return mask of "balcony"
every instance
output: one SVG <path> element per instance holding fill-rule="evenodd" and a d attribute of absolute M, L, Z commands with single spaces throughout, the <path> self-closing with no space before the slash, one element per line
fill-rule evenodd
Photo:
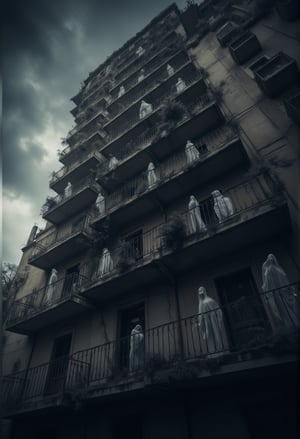
<path fill-rule="evenodd" d="M 150 156 L 156 157 L 159 161 L 164 159 L 178 149 L 183 147 L 188 139 L 194 139 L 215 128 L 224 122 L 224 117 L 211 94 L 204 94 L 191 104 L 186 106 L 186 113 L 182 119 L 173 127 L 168 132 L 163 130 L 159 124 L 153 127 L 146 128 L 142 133 L 126 143 L 117 143 L 117 145 L 113 142 L 106 146 L 103 155 L 112 154 L 117 158 L 118 164 L 116 168 L 112 170 L 109 165 L 109 160 L 106 160 L 98 165 L 97 179 L 102 186 L 110 191 L 114 189 L 124 181 L 132 177 L 147 167 Z"/>
<path fill-rule="evenodd" d="M 261 46 L 255 34 L 250 32 L 246 32 L 241 35 L 229 43 L 228 47 L 232 57 L 237 64 L 242 64 L 247 61 L 261 50 Z"/>
<path fill-rule="evenodd" d="M 35 243 L 32 254 L 28 261 L 29 264 L 42 269 L 50 269 L 65 260 L 74 256 L 90 247 L 91 243 L 91 237 L 88 220 L 90 219 L 87 217 L 73 224 L 71 228 L 67 230 L 53 230 L 50 234 L 35 241 Z"/>
<path fill-rule="evenodd" d="M 91 152 L 87 154 L 83 149 L 77 161 L 71 165 L 67 167 L 63 167 L 58 171 L 52 173 L 49 184 L 50 188 L 58 193 L 62 193 L 66 186 L 69 181 L 75 186 L 76 182 L 77 182 L 90 174 L 91 168 L 95 169 L 102 159 L 101 155 L 97 152 Z"/>
<path fill-rule="evenodd" d="M 176 199 L 183 196 L 192 191 L 195 186 L 199 186 L 212 178 L 229 171 L 237 166 L 247 163 L 247 157 L 240 139 L 231 127 L 227 125 L 219 128 L 196 141 L 196 146 L 199 156 L 191 161 L 185 150 L 185 144 L 181 144 L 181 151 L 172 155 L 160 165 L 156 166 L 155 173 L 157 181 L 154 185 L 150 184 L 147 179 L 147 171 L 125 184 L 120 188 L 105 197 L 105 212 L 96 214 L 96 218 L 91 220 L 94 226 L 101 227 L 101 220 L 109 214 L 111 224 L 117 228 L 121 227 L 130 222 L 139 216 L 141 217 L 156 209 L 158 205 L 165 206 L 171 203 Z M 149 159 L 144 169 L 148 168 Z"/>
<path fill-rule="evenodd" d="M 91 307 L 86 300 L 79 296 L 78 292 L 80 288 L 81 278 L 78 274 L 73 274 L 59 280 L 51 286 L 46 286 L 27 295 L 13 302 L 7 319 L 5 323 L 5 329 L 14 332 L 24 334 L 30 334 L 61 321 L 78 315 Z"/>
<path fill-rule="evenodd" d="M 282 194 L 278 192 L 269 178 L 258 175 L 238 185 L 222 191 L 224 196 L 231 200 L 233 207 L 233 212 L 228 213 L 226 217 L 219 219 L 216 214 L 212 197 L 199 201 L 200 212 L 206 228 L 200 228 L 192 222 L 190 211 L 179 214 L 175 224 L 171 220 L 152 229 L 126 240 L 118 246 L 109 249 L 112 261 L 106 272 L 96 270 L 101 262 L 99 257 L 86 266 L 85 270 L 82 274 L 87 279 L 82 281 L 82 294 L 91 299 L 101 302 L 123 294 L 130 290 L 154 283 L 164 278 L 164 272 L 160 270 L 160 261 L 172 272 L 178 274 L 189 270 L 201 263 L 205 263 L 217 257 L 226 256 L 227 251 L 233 252 L 274 235 L 287 232 L 290 225 L 290 220 L 287 203 Z M 172 229 L 179 228 L 180 240 Z M 190 198 L 186 196 L 188 204 Z"/>
<path fill-rule="evenodd" d="M 216 34 L 216 37 L 221 47 L 226 47 L 230 41 L 234 38 L 239 34 L 240 30 L 239 26 L 232 22 L 226 22 L 218 31 Z"/>
<path fill-rule="evenodd" d="M 254 71 L 256 81 L 263 92 L 270 97 L 275 97 L 289 88 L 298 81 L 300 76 L 298 66 L 296 60 L 281 52 L 279 52 L 260 67 L 256 68 Z"/>
<path fill-rule="evenodd" d="M 243 296 L 234 301 L 213 310 L 166 323 L 144 330 L 141 335 L 122 337 L 94 347 L 77 352 L 68 357 L 63 357 L 51 362 L 4 377 L 2 385 L 2 401 L 6 416 L 52 409 L 60 410 L 72 406 L 70 395 L 74 392 L 87 402 L 99 397 L 132 390 L 151 391 L 151 385 L 169 383 L 171 379 L 182 383 L 188 381 L 194 385 L 199 384 L 201 379 L 209 379 L 212 384 L 215 375 L 229 379 L 225 374 L 239 373 L 260 368 L 265 372 L 266 366 L 278 366 L 286 361 L 297 361 L 299 329 L 296 311 L 300 304 L 299 299 L 300 288 L 298 283 L 264 293 L 253 292 L 251 296 Z M 284 297 L 287 293 L 294 296 L 295 312 L 291 309 Z M 139 345 L 140 349 L 136 355 L 130 355 L 130 346 L 134 344 Z M 282 314 L 278 316 L 274 311 L 274 303 L 280 304 Z M 211 338 L 205 334 L 207 327 L 213 328 Z M 177 374 L 180 367 L 181 374 Z"/>
<path fill-rule="evenodd" d="M 64 193 L 48 200 L 48 204 L 45 204 L 42 209 L 42 214 L 44 219 L 54 224 L 58 224 L 73 216 L 77 213 L 85 209 L 93 203 L 95 202 L 99 191 L 98 185 L 94 181 L 94 176 L 88 176 L 75 184 L 72 188 L 72 195 L 66 197 Z"/>

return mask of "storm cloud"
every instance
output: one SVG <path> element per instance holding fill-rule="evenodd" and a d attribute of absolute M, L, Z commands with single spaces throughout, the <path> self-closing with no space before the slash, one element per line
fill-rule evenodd
<path fill-rule="evenodd" d="M 21 256 L 20 248 L 26 241 L 32 225 L 36 222 L 42 227 L 44 223 L 40 216 L 40 209 L 47 195 L 51 193 L 48 183 L 50 172 L 62 167 L 57 158 L 57 151 L 61 146 L 61 140 L 74 125 L 70 111 L 74 105 L 70 100 L 78 91 L 83 80 L 115 50 L 122 46 L 125 42 L 139 31 L 153 18 L 172 2 L 165 0 L 129 0 L 124 1 L 74 0 L 28 0 L 6 2 L 3 12 L 4 17 L 3 30 L 3 128 L 3 260 L 17 263 Z M 183 8 L 186 2 L 182 0 L 177 2 L 178 8 Z"/>

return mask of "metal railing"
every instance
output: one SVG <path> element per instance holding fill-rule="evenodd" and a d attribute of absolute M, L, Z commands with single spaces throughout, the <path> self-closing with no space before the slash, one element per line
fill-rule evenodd
<path fill-rule="evenodd" d="M 71 195 L 67 195 L 67 196 L 63 193 L 55 196 L 55 197 L 50 198 L 50 204 L 45 203 L 42 207 L 42 211 L 41 212 L 43 216 L 47 214 L 63 204 L 66 200 L 70 199 L 80 192 L 82 190 L 87 187 L 89 187 L 95 182 L 95 178 L 94 175 L 90 175 L 87 177 L 85 177 L 77 182 L 73 185 L 72 186 L 72 191 Z"/>
<path fill-rule="evenodd" d="M 225 125 L 218 128 L 194 142 L 199 152 L 199 158 L 192 162 L 188 161 L 187 156 L 184 150 L 185 144 L 182 151 L 173 155 L 155 168 L 155 172 L 158 182 L 154 185 L 149 185 L 147 178 L 147 171 L 145 171 L 137 177 L 122 186 L 122 188 L 115 191 L 105 198 L 105 211 L 102 216 L 109 214 L 112 210 L 116 210 L 133 198 L 137 198 L 147 191 L 152 190 L 163 184 L 169 179 L 174 178 L 178 175 L 206 158 L 207 154 L 216 151 L 237 137 L 236 132 L 229 125 Z M 104 175 L 110 171 L 109 166 L 109 159 L 100 164 L 97 171 L 99 175 Z"/>
<path fill-rule="evenodd" d="M 40 239 L 34 240 L 34 246 L 32 254 L 28 259 L 29 263 L 33 261 L 37 258 L 46 253 L 53 248 L 54 248 L 65 241 L 71 238 L 79 233 L 83 233 L 89 235 L 90 231 L 89 225 L 91 217 L 87 216 L 73 223 L 70 228 L 66 229 L 62 228 L 55 229 L 50 233 L 44 237 Z"/>
<path fill-rule="evenodd" d="M 50 285 L 47 285 L 40 289 L 36 290 L 29 294 L 13 302 L 9 311 L 5 326 L 9 327 L 31 318 L 41 313 L 46 311 L 54 306 L 56 306 L 72 297 L 74 295 L 78 294 L 83 280 L 82 276 L 77 273 L 73 273 L 65 277 Z"/>
<path fill-rule="evenodd" d="M 79 351 L 67 357 L 62 357 L 48 363 L 3 377 L 3 405 L 8 409 L 17 409 L 27 402 L 41 396 L 59 395 L 66 391 L 91 388 L 107 384 L 107 379 L 114 379 L 113 385 L 125 378 L 171 368 L 179 362 L 187 361 L 190 365 L 192 360 L 199 361 L 208 361 L 217 357 L 220 363 L 233 364 L 241 360 L 240 354 L 252 352 L 263 347 L 267 356 L 275 348 L 276 356 L 276 341 L 283 337 L 299 335 L 300 284 L 294 283 L 261 294 L 254 290 L 246 296 L 242 296 L 221 306 L 211 298 L 211 309 L 179 320 L 171 321 L 135 334 L 119 338 L 94 347 Z M 297 350 L 296 344 L 292 349 Z"/>

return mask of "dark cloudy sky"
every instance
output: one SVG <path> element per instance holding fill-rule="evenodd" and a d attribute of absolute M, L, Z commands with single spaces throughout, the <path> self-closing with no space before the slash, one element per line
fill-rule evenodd
<path fill-rule="evenodd" d="M 70 112 L 74 105 L 69 99 L 79 91 L 81 81 L 114 51 L 140 30 L 156 15 L 173 2 L 166 0 L 9 0 L 4 8 L 3 45 L 3 171 L 3 260 L 18 263 L 21 256 L 21 248 L 27 240 L 31 228 L 34 223 L 43 228 L 44 222 L 40 216 L 40 209 L 47 195 L 55 195 L 48 187 L 49 176 L 52 170 L 57 170 L 62 166 L 57 157 L 57 151 L 61 146 L 61 140 L 73 126 L 73 118 Z M 186 5 L 186 0 L 177 0 L 177 6 L 182 10 Z"/>

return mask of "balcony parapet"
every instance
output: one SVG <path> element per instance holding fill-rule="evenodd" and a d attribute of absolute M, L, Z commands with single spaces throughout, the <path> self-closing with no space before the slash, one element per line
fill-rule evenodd
<path fill-rule="evenodd" d="M 62 317 L 67 318 L 75 315 L 87 309 L 89 305 L 79 294 L 82 277 L 76 273 L 63 278 L 52 284 L 51 286 L 47 285 L 13 302 L 9 311 L 8 317 L 5 323 L 5 329 L 19 333 L 30 333 L 53 324 L 61 319 Z"/>
<path fill-rule="evenodd" d="M 276 364 L 286 357 L 296 359 L 298 353 L 299 317 L 297 313 L 300 303 L 300 290 L 299 283 L 293 283 L 280 288 L 262 293 L 255 291 L 249 296 L 243 296 L 225 305 L 220 305 L 215 300 L 215 308 L 203 313 L 199 313 L 177 320 L 170 321 L 152 328 L 142 328 L 142 333 L 116 339 L 84 350 L 78 351 L 67 357 L 62 357 L 54 361 L 13 374 L 5 376 L 2 383 L 2 403 L 6 415 L 12 415 L 23 412 L 34 411 L 51 405 L 50 398 L 53 406 L 64 406 L 64 394 L 71 394 L 82 390 L 81 396 L 86 400 L 97 396 L 97 390 L 111 392 L 111 388 L 123 384 L 126 377 L 132 380 L 147 379 L 148 384 L 154 384 L 166 374 L 166 380 L 175 373 L 175 369 L 179 364 L 194 370 L 191 379 L 196 380 L 212 375 L 236 372 L 259 367 L 258 359 L 265 359 L 263 366 Z M 130 347 L 133 343 L 139 345 L 139 354 L 130 355 Z M 206 333 L 207 327 L 213 328 L 209 337 Z M 195 375 L 195 366 L 199 372 Z"/>

